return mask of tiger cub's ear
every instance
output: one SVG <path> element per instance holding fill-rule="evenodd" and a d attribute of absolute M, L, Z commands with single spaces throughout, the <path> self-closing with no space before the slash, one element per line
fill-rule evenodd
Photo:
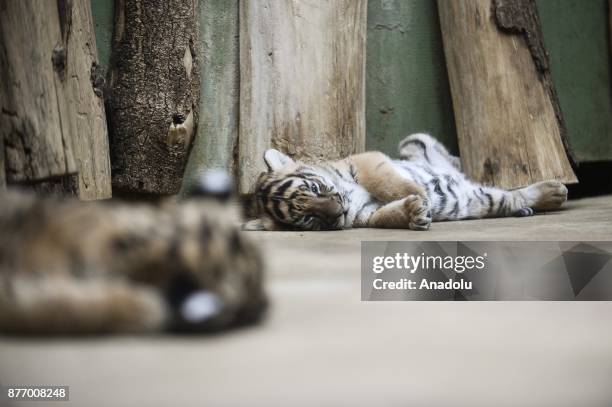
<path fill-rule="evenodd" d="M 264 154 L 264 160 L 270 172 L 277 171 L 289 164 L 293 164 L 294 162 L 290 157 L 286 155 L 275 149 L 267 149 Z"/>

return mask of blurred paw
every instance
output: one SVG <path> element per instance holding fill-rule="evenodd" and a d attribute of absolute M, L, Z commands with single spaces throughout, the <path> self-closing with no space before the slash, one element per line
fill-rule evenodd
<path fill-rule="evenodd" d="M 268 219 L 261 219 L 253 219 L 246 222 L 242 224 L 242 230 L 247 231 L 269 231 L 278 230 L 275 226 L 274 222 Z"/>
<path fill-rule="evenodd" d="M 233 183 L 231 178 L 228 173 L 222 170 L 214 169 L 212 170 L 206 170 L 199 175 L 197 181 L 192 184 L 188 189 L 187 194 L 189 197 L 202 198 L 210 198 L 217 199 L 221 201 L 225 201 L 230 198 L 233 192 Z"/>

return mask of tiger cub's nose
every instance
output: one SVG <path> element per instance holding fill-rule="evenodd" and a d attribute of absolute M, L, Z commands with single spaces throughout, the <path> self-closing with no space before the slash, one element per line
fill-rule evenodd
<path fill-rule="evenodd" d="M 330 204 L 328 209 L 329 209 L 326 214 L 326 220 L 328 223 L 332 223 L 336 221 L 336 219 L 337 219 L 345 213 L 345 211 L 340 201 L 336 199 L 334 199 Z"/>

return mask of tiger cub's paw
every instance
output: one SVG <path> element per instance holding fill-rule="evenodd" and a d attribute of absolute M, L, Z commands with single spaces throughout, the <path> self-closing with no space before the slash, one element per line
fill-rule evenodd
<path fill-rule="evenodd" d="M 555 181 L 544 181 L 532 185 L 528 187 L 528 193 L 531 197 L 533 201 L 530 206 L 537 210 L 551 210 L 559 208 L 567 199 L 568 190 L 561 182 Z"/>
<path fill-rule="evenodd" d="M 514 212 L 513 216 L 518 217 L 524 217 L 533 216 L 534 214 L 534 212 L 532 208 L 528 207 L 524 207 Z"/>
<path fill-rule="evenodd" d="M 247 231 L 262 231 L 266 230 L 265 225 L 262 219 L 252 219 L 242 224 L 242 230 Z"/>
<path fill-rule="evenodd" d="M 276 226 L 273 221 L 267 218 L 259 218 L 255 219 L 252 219 L 242 224 L 242 231 L 272 231 L 277 230 Z"/>
<path fill-rule="evenodd" d="M 428 230 L 432 221 L 431 213 L 428 200 L 418 195 L 411 195 L 405 198 L 404 205 L 406 210 L 409 215 L 409 222 L 408 227 L 412 230 Z"/>

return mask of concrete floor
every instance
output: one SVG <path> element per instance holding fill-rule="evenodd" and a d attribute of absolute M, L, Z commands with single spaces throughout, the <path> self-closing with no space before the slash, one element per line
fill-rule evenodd
<path fill-rule="evenodd" d="M 530 302 L 446 303 L 420 302 L 366 303 L 360 302 L 360 240 L 612 240 L 612 196 L 570 202 L 564 211 L 528 218 L 511 218 L 434 224 L 429 232 L 366 230 L 308 233 L 250 232 L 264 246 L 269 273 L 268 287 L 273 302 L 269 317 L 262 325 L 213 336 L 179 337 L 171 336 L 41 340 L 0 339 L 0 384 L 69 384 L 72 406 L 158 406 L 173 405 L 214 406 L 271 405 L 523 406 L 612 406 L 612 302 L 587 303 L 567 302 Z"/>

